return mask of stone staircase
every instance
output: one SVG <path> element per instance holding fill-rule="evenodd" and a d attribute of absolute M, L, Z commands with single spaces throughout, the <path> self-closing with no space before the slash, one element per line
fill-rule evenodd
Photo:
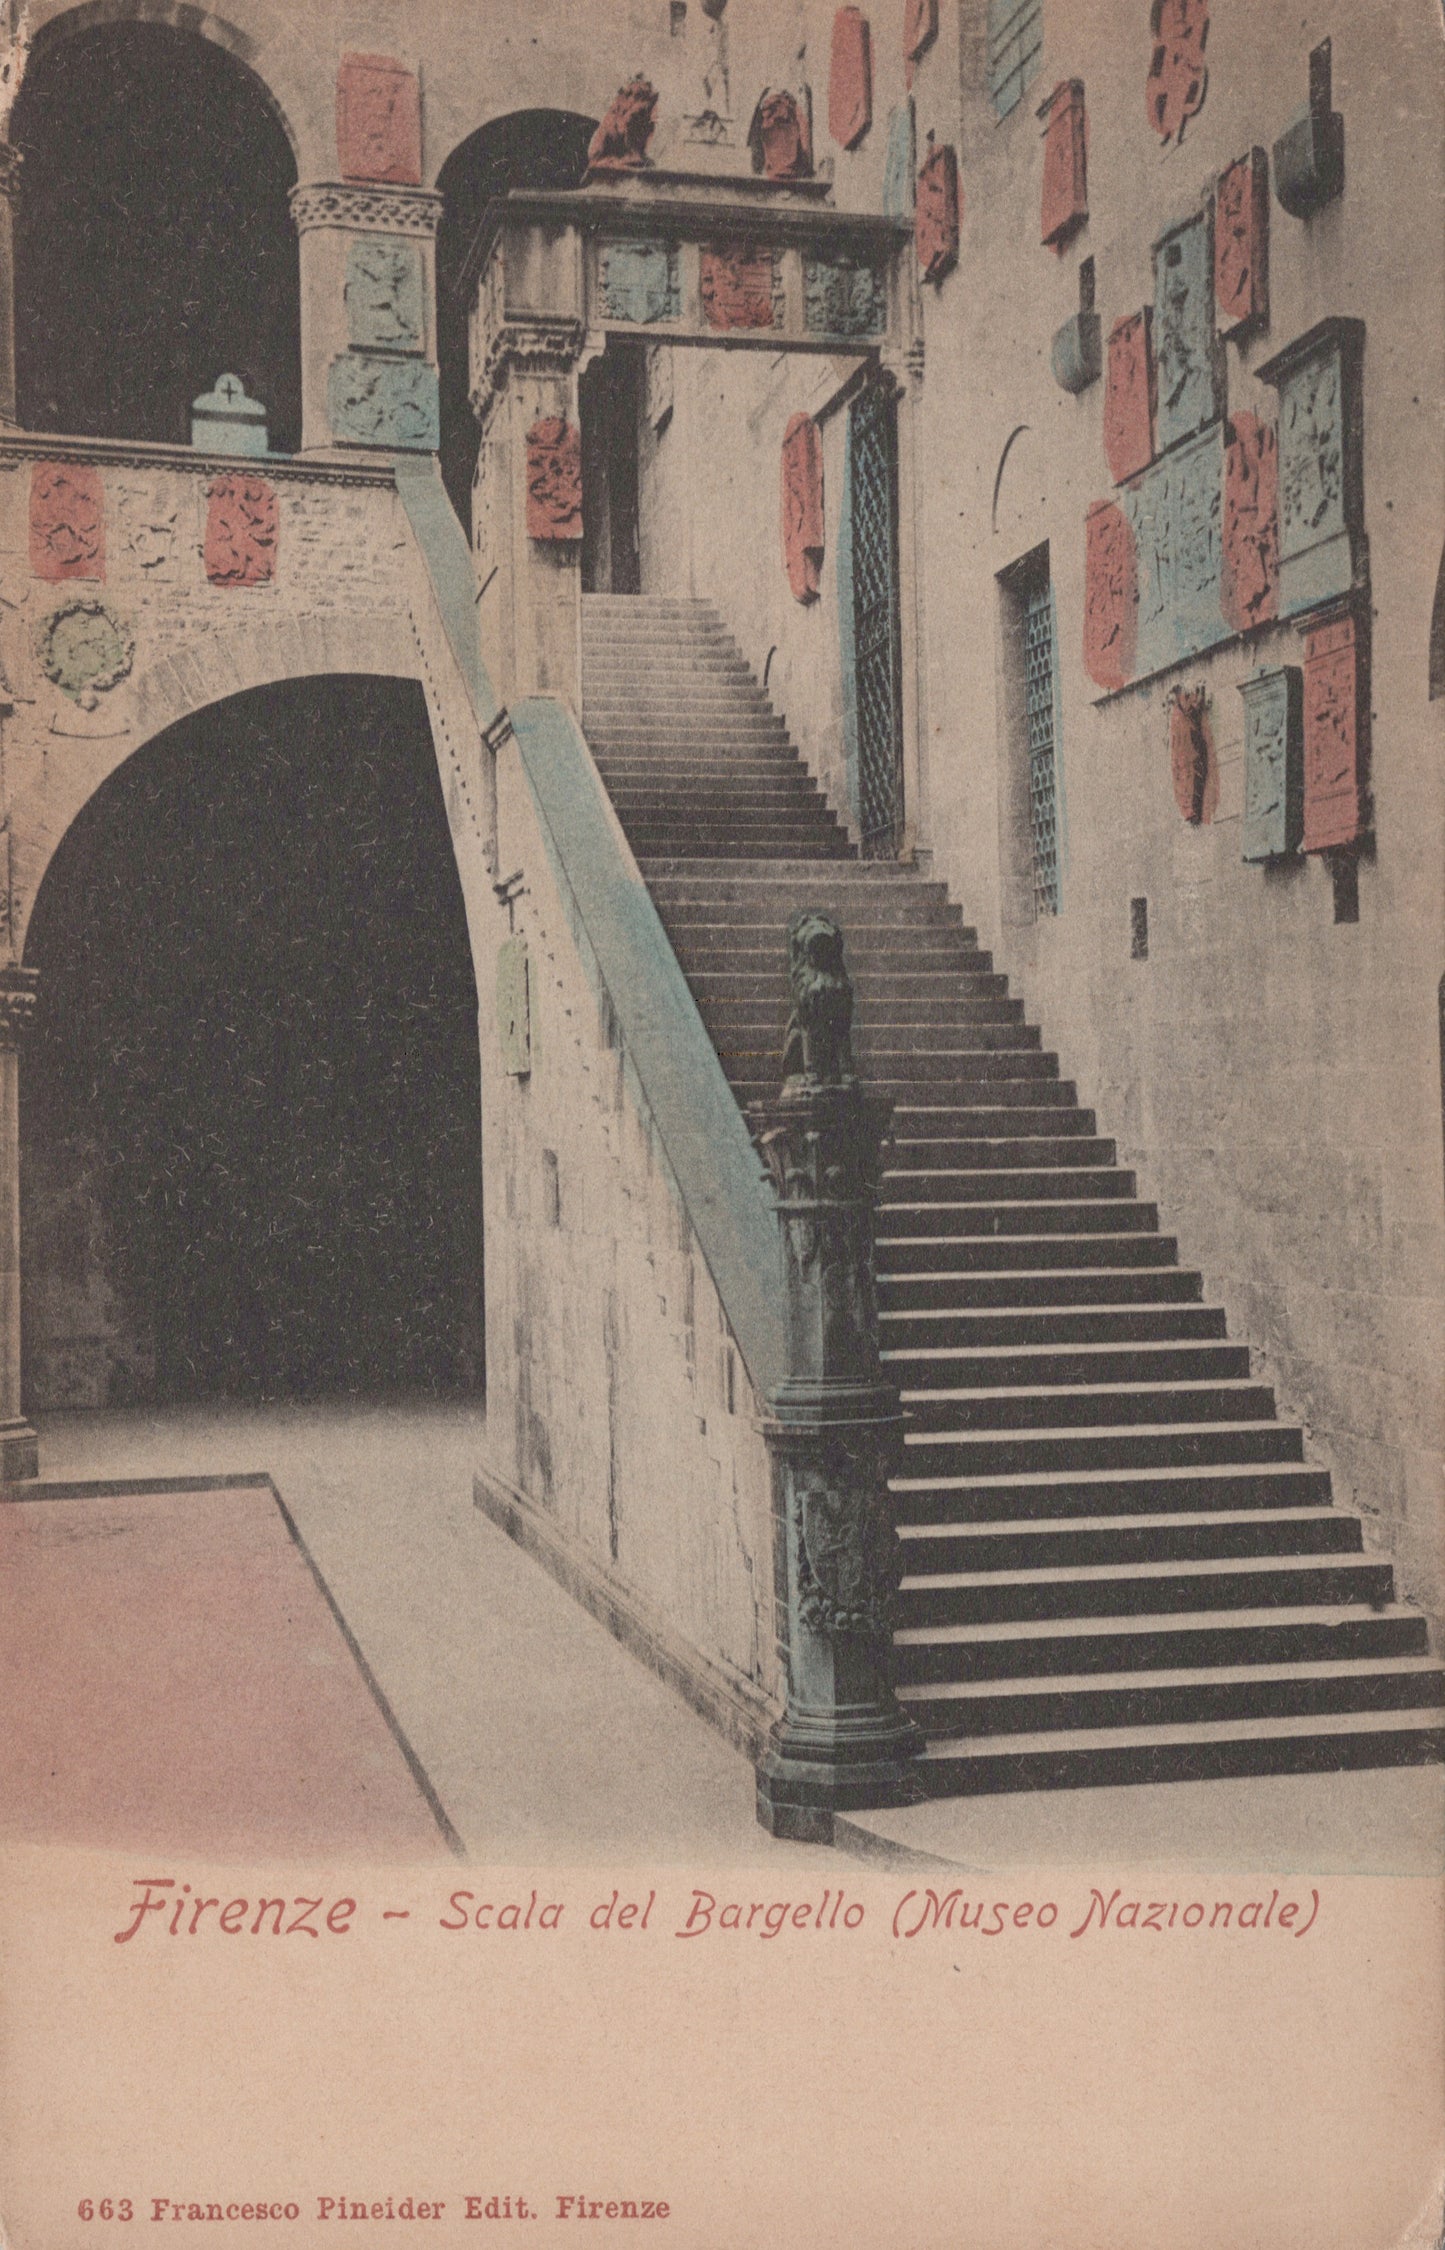
<path fill-rule="evenodd" d="M 1364 1551 L 1361 1519 L 1332 1504 L 1328 1472 L 1306 1464 L 1301 1430 L 1277 1420 L 1271 1387 L 1258 1381 L 1148 1204 L 944 890 L 904 865 L 858 859 L 716 612 L 703 602 L 598 595 L 583 599 L 583 722 L 598 765 L 738 1101 L 775 1093 L 787 1012 L 785 923 L 800 904 L 823 906 L 843 927 L 856 998 L 854 1048 L 860 1077 L 896 1104 L 879 1217 L 878 1264 L 884 1358 L 909 1414 L 901 1471 L 891 1485 L 905 1561 L 896 1651 L 899 1695 L 927 1735 L 923 1783 L 936 1794 L 1416 1763 L 1445 1757 L 1445 1672 L 1429 1653 L 1424 1618 L 1396 1600 L 1391 1563 Z"/>

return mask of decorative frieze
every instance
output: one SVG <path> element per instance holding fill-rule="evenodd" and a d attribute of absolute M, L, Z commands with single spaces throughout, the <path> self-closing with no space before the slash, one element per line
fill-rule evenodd
<path fill-rule="evenodd" d="M 1084 84 L 1080 79 L 1069 79 L 1058 84 L 1036 112 L 1043 126 L 1044 145 L 1041 206 L 1041 241 L 1058 249 L 1087 219 L 1086 122 Z"/>
<path fill-rule="evenodd" d="M 204 550 L 205 573 L 210 584 L 232 587 L 250 587 L 270 582 L 275 576 L 279 534 L 279 512 L 276 490 L 263 478 L 238 474 L 215 479 L 208 489 Z"/>
<path fill-rule="evenodd" d="M 598 281 L 602 318 L 641 325 L 678 320 L 681 309 L 678 248 L 665 242 L 628 238 L 602 241 L 598 247 Z"/>
<path fill-rule="evenodd" d="M 53 583 L 76 579 L 103 580 L 106 572 L 104 490 L 99 466 L 68 462 L 36 462 L 32 468 L 29 509 L 29 557 L 32 574 L 43 581 Z"/>
<path fill-rule="evenodd" d="M 1362 321 L 1336 318 L 1323 321 L 1258 369 L 1260 377 L 1279 391 L 1279 487 L 1280 615 L 1293 616 L 1350 592 L 1364 578 L 1361 371 L 1365 331 Z"/>
<path fill-rule="evenodd" d="M 1274 428 L 1246 412 L 1238 412 L 1225 425 L 1225 466 L 1221 598 L 1225 621 L 1233 631 L 1244 632 L 1279 615 L 1279 574 L 1277 440 Z"/>
<path fill-rule="evenodd" d="M 1213 301 L 1213 263 L 1210 216 L 1206 209 L 1167 231 L 1153 247 L 1155 294 L 1152 338 L 1156 372 L 1156 441 L 1159 452 L 1198 433 L 1220 417 L 1222 393 L 1221 370 Z"/>
<path fill-rule="evenodd" d="M 344 289 L 349 341 L 353 346 L 411 352 L 424 351 L 426 339 L 424 274 L 421 245 L 412 239 L 370 233 L 353 241 L 348 248 Z"/>
<path fill-rule="evenodd" d="M 328 381 L 328 401 L 332 433 L 338 441 L 401 450 L 435 451 L 439 442 L 438 379 L 436 369 L 420 359 L 394 357 L 353 349 L 339 356 L 331 365 Z"/>
<path fill-rule="evenodd" d="M 1221 605 L 1223 468 L 1219 432 L 1212 429 L 1163 456 L 1124 493 L 1123 503 L 1134 530 L 1139 572 L 1137 671 L 1141 677 L 1197 655 L 1229 636 Z"/>
<path fill-rule="evenodd" d="M 810 334 L 858 338 L 876 336 L 885 327 L 887 318 L 887 290 L 885 274 L 875 265 L 849 260 L 829 260 L 806 255 L 803 262 L 804 324 Z"/>
<path fill-rule="evenodd" d="M 772 246 L 757 243 L 735 242 L 702 245 L 700 256 L 700 292 L 706 326 L 720 331 L 777 328 L 783 325 L 783 296 L 780 258 Z"/>
<path fill-rule="evenodd" d="M 36 653 L 42 674 L 83 710 L 94 711 L 100 696 L 118 685 L 131 672 L 135 651 L 135 637 L 128 624 L 111 608 L 93 597 L 68 601 L 41 621 L 35 632 Z"/>
<path fill-rule="evenodd" d="M 528 537 L 543 542 L 579 540 L 583 532 L 582 456 L 580 430 L 561 415 L 542 416 L 526 433 L 526 521 Z"/>
<path fill-rule="evenodd" d="M 1114 501 L 1100 501 L 1091 506 L 1086 521 L 1084 660 L 1089 675 L 1104 691 L 1115 692 L 1126 686 L 1135 674 L 1139 603 L 1137 558 L 1134 531 L 1123 509 Z"/>
<path fill-rule="evenodd" d="M 1108 339 L 1103 410 L 1103 443 L 1110 474 L 1118 483 L 1145 470 L 1154 457 L 1155 371 L 1151 334 L 1152 315 L 1148 307 L 1115 322 Z"/>
<path fill-rule="evenodd" d="M 290 191 L 289 204 L 292 222 L 299 234 L 318 228 L 335 228 L 343 231 L 391 234 L 428 239 L 435 235 L 442 207 L 442 196 L 425 190 L 394 186 L 321 181 L 301 184 Z"/>
<path fill-rule="evenodd" d="M 1244 800 L 1242 856 L 1247 863 L 1262 863 L 1297 851 L 1303 829 L 1303 674 L 1297 666 L 1259 670 L 1238 686 L 1244 705 Z"/>
<path fill-rule="evenodd" d="M 797 413 L 790 420 L 783 440 L 781 467 L 782 531 L 784 562 L 792 594 L 800 603 L 816 600 L 820 588 L 825 536 L 822 440 L 817 424 L 809 414 Z"/>
<path fill-rule="evenodd" d="M 337 79 L 337 146 L 339 166 L 345 179 L 419 186 L 422 178 L 420 96 L 417 77 L 392 56 L 353 53 L 342 56 Z"/>
<path fill-rule="evenodd" d="M 588 148 L 588 164 L 595 171 L 624 171 L 648 168 L 652 161 L 646 153 L 654 130 L 658 91 L 644 76 L 637 75 L 619 88 L 601 119 Z"/>
<path fill-rule="evenodd" d="M 831 43 L 829 89 L 829 130 L 832 138 L 843 148 L 854 149 L 869 130 L 872 120 L 872 66 L 870 22 L 857 6 L 843 6 L 835 14 Z"/>
<path fill-rule="evenodd" d="M 1216 183 L 1214 233 L 1214 289 L 1218 327 L 1223 334 L 1237 337 L 1268 323 L 1268 268 L 1269 216 L 1268 164 L 1263 148 L 1256 147 L 1227 167 Z"/>
<path fill-rule="evenodd" d="M 1362 614 L 1352 603 L 1342 603 L 1314 619 L 1306 636 L 1303 670 L 1303 851 L 1312 852 L 1348 846 L 1359 840 L 1367 821 L 1365 788 L 1369 723 L 1368 651 Z"/>
<path fill-rule="evenodd" d="M 1181 141 L 1188 121 L 1201 109 L 1207 92 L 1208 70 L 1204 60 L 1210 25 L 1209 0 L 1152 0 L 1150 20 L 1153 42 L 1146 82 L 1146 108 L 1150 125 L 1166 147 Z"/>
<path fill-rule="evenodd" d="M 953 146 L 931 144 L 917 176 L 915 209 L 915 240 L 920 273 L 924 280 L 939 282 L 956 262 L 959 248 L 961 211 L 957 158 Z"/>

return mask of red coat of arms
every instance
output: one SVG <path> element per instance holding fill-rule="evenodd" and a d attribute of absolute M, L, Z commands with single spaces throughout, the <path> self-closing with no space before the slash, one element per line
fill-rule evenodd
<path fill-rule="evenodd" d="M 279 523 L 277 498 L 274 489 L 261 478 L 239 474 L 217 478 L 209 487 L 204 557 L 207 580 L 214 585 L 249 587 L 270 581 L 275 575 Z"/>
<path fill-rule="evenodd" d="M 105 572 L 104 497 L 101 471 L 94 464 L 38 463 L 33 467 L 30 496 L 29 539 L 31 569 L 37 578 L 49 582 L 79 579 L 103 580 Z"/>
<path fill-rule="evenodd" d="M 1165 145 L 1181 140 L 1187 121 L 1201 109 L 1207 89 L 1208 74 L 1204 59 L 1209 29 L 1208 0 L 1153 0 L 1150 19 L 1154 42 L 1146 85 L 1146 103 L 1149 121 Z"/>
<path fill-rule="evenodd" d="M 526 512 L 528 537 L 541 541 L 580 540 L 583 533 L 583 503 L 581 440 L 579 430 L 562 416 L 545 416 L 533 424 L 526 434 Z"/>

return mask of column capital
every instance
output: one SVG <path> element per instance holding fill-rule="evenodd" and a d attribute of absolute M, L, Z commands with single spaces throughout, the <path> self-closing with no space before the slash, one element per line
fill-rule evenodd
<path fill-rule="evenodd" d="M 0 1052 L 16 1051 L 24 1034 L 32 1027 L 35 1013 L 39 978 L 37 971 L 12 964 L 0 966 Z"/>
<path fill-rule="evenodd" d="M 292 221 L 298 234 L 321 228 L 360 233 L 375 232 L 429 239 L 434 237 L 443 206 L 442 196 L 427 190 L 390 184 L 319 181 L 299 184 L 288 194 Z"/>

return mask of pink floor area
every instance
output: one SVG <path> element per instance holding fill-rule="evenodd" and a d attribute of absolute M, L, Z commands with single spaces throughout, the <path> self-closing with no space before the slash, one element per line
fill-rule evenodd
<path fill-rule="evenodd" d="M 221 1858 L 258 1855 L 445 1858 L 449 1842 L 270 1485 L 10 1500 L 0 1507 L 0 1572 L 9 1618 L 0 1640 L 0 1822 L 7 1837 L 124 1848 L 153 1844 Z"/>

